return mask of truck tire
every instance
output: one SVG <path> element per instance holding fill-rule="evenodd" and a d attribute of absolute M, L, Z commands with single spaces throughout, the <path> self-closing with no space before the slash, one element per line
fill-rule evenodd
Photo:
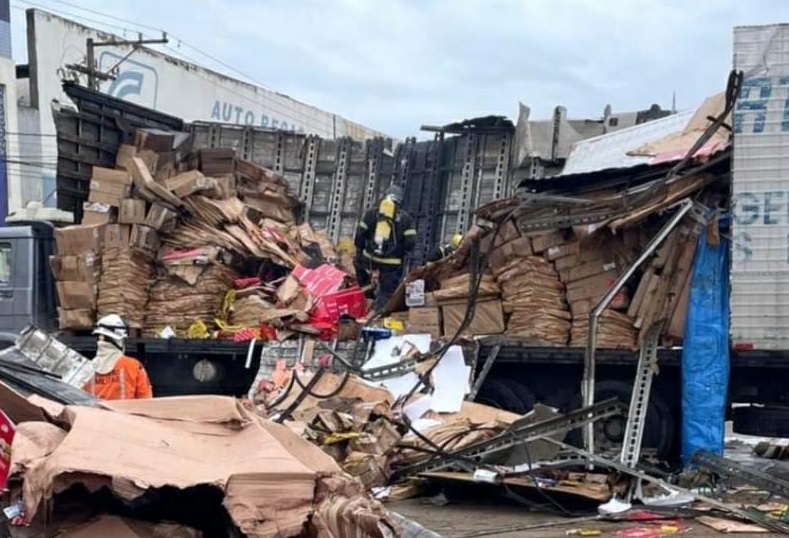
<path fill-rule="evenodd" d="M 775 437 L 782 438 L 789 437 L 789 407 L 773 406 L 753 406 L 737 407 L 733 409 L 733 431 L 740 434 L 767 437 Z"/>
<path fill-rule="evenodd" d="M 670 457 L 674 444 L 675 425 L 671 410 L 662 397 L 658 394 L 653 386 L 647 413 L 647 419 L 643 439 L 643 447 L 656 450 L 658 457 L 665 459 Z M 621 445 L 627 418 L 626 414 L 622 417 L 613 417 L 595 424 L 595 446 L 613 448 Z M 625 406 L 629 406 L 632 390 L 632 385 L 626 382 L 617 380 L 606 380 L 595 384 L 595 401 L 599 402 L 606 399 L 615 398 L 619 399 Z M 579 447 L 583 445 L 581 428 L 568 433 L 567 442 Z M 564 411 L 580 408 L 583 401 L 579 392 L 572 400 L 573 406 Z"/>
<path fill-rule="evenodd" d="M 500 379 L 500 381 L 512 391 L 520 401 L 524 410 L 523 414 L 531 412 L 536 402 L 536 398 L 533 392 L 527 387 L 520 382 L 513 379 Z"/>
<path fill-rule="evenodd" d="M 475 399 L 476 402 L 496 408 L 519 414 L 525 414 L 526 410 L 524 404 L 515 392 L 511 389 L 507 383 L 500 379 L 496 378 L 488 378 L 484 382 Z"/>

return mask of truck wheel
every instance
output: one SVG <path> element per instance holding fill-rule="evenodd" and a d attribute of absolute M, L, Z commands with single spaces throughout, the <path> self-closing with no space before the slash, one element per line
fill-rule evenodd
<path fill-rule="evenodd" d="M 475 399 L 476 402 L 492 407 L 509 411 L 514 413 L 523 414 L 526 412 L 524 404 L 518 396 L 503 380 L 495 378 L 488 378 L 484 382 Z"/>
<path fill-rule="evenodd" d="M 532 411 L 536 402 L 536 398 L 533 392 L 527 387 L 520 382 L 512 379 L 500 379 L 500 381 L 512 391 L 520 401 L 524 410 L 524 414 Z"/>
<path fill-rule="evenodd" d="M 674 427 L 674 421 L 669 407 L 653 386 L 647 414 L 642 447 L 656 450 L 659 457 L 666 458 L 670 456 L 673 445 Z M 620 449 L 624 436 L 627 418 L 626 413 L 622 416 L 612 417 L 595 423 L 595 448 L 599 451 Z M 632 392 L 632 386 L 626 382 L 614 380 L 607 380 L 595 384 L 595 401 L 600 401 L 616 397 L 628 407 Z M 567 441 L 576 446 L 583 446 L 582 429 L 576 429 L 568 434 Z M 580 393 L 572 399 L 572 406 L 567 411 L 580 408 L 582 400 Z"/>
<path fill-rule="evenodd" d="M 740 434 L 767 437 L 777 437 L 782 438 L 789 437 L 789 408 L 778 406 L 746 406 L 733 408 L 733 431 Z"/>

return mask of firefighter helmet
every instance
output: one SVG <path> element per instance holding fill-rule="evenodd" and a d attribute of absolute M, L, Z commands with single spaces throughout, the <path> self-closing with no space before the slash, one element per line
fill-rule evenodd
<path fill-rule="evenodd" d="M 403 204 L 405 194 L 403 188 L 397 185 L 391 185 L 387 190 L 385 196 L 393 200 L 396 204 L 401 205 Z"/>
<path fill-rule="evenodd" d="M 103 336 L 109 339 L 119 346 L 122 346 L 128 335 L 128 331 L 127 326 L 121 317 L 116 314 L 110 314 L 99 319 L 93 332 L 93 335 L 99 336 Z"/>

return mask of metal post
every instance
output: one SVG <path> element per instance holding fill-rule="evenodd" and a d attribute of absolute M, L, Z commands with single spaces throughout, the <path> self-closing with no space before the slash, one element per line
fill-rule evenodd
<path fill-rule="evenodd" d="M 94 40 L 88 37 L 86 45 L 86 58 L 88 83 L 88 87 L 93 90 L 99 90 L 98 84 L 96 78 L 96 67 L 95 65 Z"/>
<path fill-rule="evenodd" d="M 309 223 L 312 206 L 314 185 L 316 178 L 316 166 L 320 144 L 320 140 L 317 136 L 309 135 L 305 142 L 305 148 L 303 170 L 300 187 L 300 199 L 304 206 L 304 218 Z"/>
<path fill-rule="evenodd" d="M 587 344 L 584 357 L 584 369 L 582 385 L 583 406 L 587 407 L 594 404 L 596 335 L 599 318 L 629 279 L 676 227 L 685 215 L 693 208 L 694 203 L 690 198 L 677 203 L 679 207 L 677 212 L 663 227 L 658 234 L 654 237 L 641 255 L 617 280 L 613 286 L 599 302 L 589 315 L 589 331 Z M 594 454 L 594 426 L 590 424 L 584 427 L 584 447 L 590 454 Z"/>

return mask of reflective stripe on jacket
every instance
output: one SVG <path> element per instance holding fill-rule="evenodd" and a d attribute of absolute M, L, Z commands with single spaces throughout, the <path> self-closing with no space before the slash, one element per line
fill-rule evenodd
<path fill-rule="evenodd" d="M 103 400 L 136 399 L 152 398 L 152 387 L 146 371 L 140 362 L 132 357 L 122 356 L 117 361 L 112 371 L 106 374 L 97 374 L 84 386 L 83 390 Z"/>

